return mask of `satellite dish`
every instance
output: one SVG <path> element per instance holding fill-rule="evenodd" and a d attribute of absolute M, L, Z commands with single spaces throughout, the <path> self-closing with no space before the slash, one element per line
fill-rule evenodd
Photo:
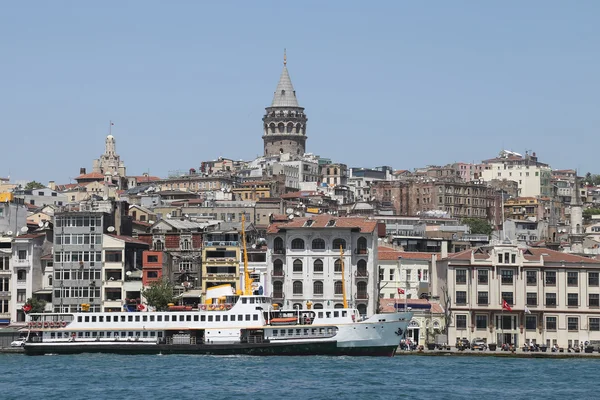
<path fill-rule="evenodd" d="M 292 214 L 291 213 L 288 217 L 289 220 L 293 220 L 294 219 L 294 215 Z"/>
<path fill-rule="evenodd" d="M 113 226 L 109 226 L 107 229 L 108 232 L 113 232 L 115 231 L 115 227 Z"/>
<path fill-rule="evenodd" d="M 13 235 L 13 232 L 12 231 L 8 231 L 5 233 L 9 236 Z"/>
<path fill-rule="evenodd" d="M 45 224 L 43 223 L 45 222 L 42 221 L 38 222 L 38 226 L 41 228 L 43 228 Z"/>
<path fill-rule="evenodd" d="M 153 224 L 155 222 L 152 220 L 148 220 L 149 225 L 150 224 Z"/>
<path fill-rule="evenodd" d="M 254 249 L 256 249 L 256 244 L 252 244 L 252 246 L 250 246 Z"/>
<path fill-rule="evenodd" d="M 167 219 L 170 219 L 171 217 L 171 213 L 167 213 L 166 216 Z"/>
<path fill-rule="evenodd" d="M 104 195 L 106 196 L 103 196 L 103 200 L 105 201 L 108 200 L 108 196 Z"/>
<path fill-rule="evenodd" d="M 128 276 L 129 276 L 133 273 L 131 271 L 127 271 L 126 274 Z"/>
<path fill-rule="evenodd" d="M 189 214 L 185 214 L 185 218 L 189 218 Z"/>
<path fill-rule="evenodd" d="M 22 233 L 27 233 L 28 231 L 28 230 L 27 226 L 22 227 L 20 230 Z"/>
<path fill-rule="evenodd" d="M 287 214 L 291 214 L 293 213 L 293 209 L 291 208 L 287 208 L 286 211 Z"/>

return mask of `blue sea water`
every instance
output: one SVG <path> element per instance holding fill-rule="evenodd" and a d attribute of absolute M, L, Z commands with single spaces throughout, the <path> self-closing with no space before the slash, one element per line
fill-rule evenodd
<path fill-rule="evenodd" d="M 392 358 L 312 357 L 190 356 L 180 355 L 158 356 L 127 356 L 90 354 L 70 356 L 46 356 L 0 355 L 0 398 L 4 400 L 23 399 L 282 399 L 290 400 L 327 399 L 510 399 L 579 399 L 598 398 L 598 374 L 600 359 L 518 359 L 454 356 L 436 357 L 398 356 Z"/>

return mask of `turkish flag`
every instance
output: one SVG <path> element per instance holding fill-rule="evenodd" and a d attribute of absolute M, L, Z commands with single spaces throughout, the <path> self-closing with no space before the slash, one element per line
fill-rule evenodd
<path fill-rule="evenodd" d="M 32 308 L 30 304 L 25 304 L 22 308 L 22 310 L 26 313 L 28 313 Z"/>
<path fill-rule="evenodd" d="M 397 289 L 398 293 L 399 294 L 403 294 L 405 293 L 404 289 L 400 288 Z"/>
<path fill-rule="evenodd" d="M 512 309 L 508 303 L 507 304 L 506 300 L 502 299 L 502 308 L 505 310 L 510 311 L 508 312 L 512 311 Z"/>

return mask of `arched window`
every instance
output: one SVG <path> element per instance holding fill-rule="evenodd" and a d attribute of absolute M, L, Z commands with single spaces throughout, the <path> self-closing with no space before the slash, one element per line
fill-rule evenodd
<path fill-rule="evenodd" d="M 357 291 L 356 296 L 358 299 L 366 299 L 368 298 L 367 289 L 367 283 L 363 281 L 359 282 L 357 282 L 356 287 L 357 287 Z"/>
<path fill-rule="evenodd" d="M 312 250 L 324 250 L 325 248 L 325 242 L 323 239 L 317 238 L 312 241 Z"/>
<path fill-rule="evenodd" d="M 293 125 L 291 122 L 287 124 L 286 129 L 286 133 L 290 134 L 291 133 L 293 132 Z"/>
<path fill-rule="evenodd" d="M 275 259 L 273 263 L 273 276 L 280 276 L 278 277 L 284 276 L 283 265 L 283 261 L 279 259 Z"/>
<path fill-rule="evenodd" d="M 184 239 L 181 244 L 182 250 L 189 250 L 191 249 L 191 245 L 189 239 Z"/>
<path fill-rule="evenodd" d="M 334 294 L 339 295 L 343 294 L 343 289 L 342 282 L 340 281 L 335 281 L 334 284 Z"/>
<path fill-rule="evenodd" d="M 302 132 L 301 124 L 299 123 L 297 124 L 296 125 L 296 133 L 299 134 Z"/>
<path fill-rule="evenodd" d="M 346 242 L 345 240 L 340 238 L 337 238 L 333 240 L 333 250 L 335 251 L 340 249 L 340 245 L 345 251 L 346 247 Z"/>
<path fill-rule="evenodd" d="M 305 244 L 303 239 L 297 238 L 292 240 L 291 247 L 294 250 L 302 250 L 305 248 Z"/>
<path fill-rule="evenodd" d="M 296 259 L 293 263 L 293 272 L 296 273 L 298 272 L 301 273 L 303 269 L 303 264 L 301 260 L 300 259 Z"/>
<path fill-rule="evenodd" d="M 162 251 L 164 250 L 164 246 L 162 241 L 161 240 L 157 240 L 154 245 L 156 251 Z"/>
<path fill-rule="evenodd" d="M 302 304 L 300 303 L 294 303 L 293 306 L 294 309 L 300 309 L 302 308 Z"/>
<path fill-rule="evenodd" d="M 313 309 L 323 309 L 323 304 L 318 303 L 314 303 L 316 304 L 313 304 Z"/>
<path fill-rule="evenodd" d="M 357 253 L 360 254 L 367 254 L 367 239 L 364 237 L 360 237 L 357 241 Z"/>
<path fill-rule="evenodd" d="M 323 282 L 321 281 L 315 281 L 313 284 L 313 294 L 318 295 L 322 295 L 323 293 L 323 287 L 324 289 Z"/>
<path fill-rule="evenodd" d="M 281 237 L 277 237 L 274 239 L 274 243 L 273 245 L 275 254 L 282 254 L 284 250 L 284 242 L 282 238 Z"/>
<path fill-rule="evenodd" d="M 334 267 L 334 272 L 341 273 L 342 271 L 342 263 L 340 259 L 339 258 L 335 260 Z"/>
<path fill-rule="evenodd" d="M 269 127 L 270 127 L 271 133 L 275 133 L 276 131 L 276 127 L 274 123 L 271 123 Z"/>
<path fill-rule="evenodd" d="M 318 259 L 314 261 L 313 266 L 313 272 L 316 273 L 323 273 L 323 261 L 320 259 Z"/>
<path fill-rule="evenodd" d="M 343 304 L 341 303 L 337 303 L 334 305 L 334 309 L 340 309 L 344 308 Z"/>
<path fill-rule="evenodd" d="M 286 126 L 282 123 L 279 123 L 278 125 L 278 129 L 279 133 L 284 133 L 285 127 Z"/>
<path fill-rule="evenodd" d="M 52 276 L 48 276 L 48 286 L 52 286 L 53 281 L 53 277 Z"/>
<path fill-rule="evenodd" d="M 368 276 L 367 269 L 367 265 L 366 261 L 361 259 L 357 263 L 357 276 L 360 277 L 364 277 Z"/>
<path fill-rule="evenodd" d="M 367 310 L 367 306 L 364 304 L 358 304 L 357 307 L 357 309 L 361 315 L 366 315 Z"/>
<path fill-rule="evenodd" d="M 297 294 L 303 294 L 303 285 L 302 281 L 294 281 L 293 284 L 293 294 L 299 295 Z"/>

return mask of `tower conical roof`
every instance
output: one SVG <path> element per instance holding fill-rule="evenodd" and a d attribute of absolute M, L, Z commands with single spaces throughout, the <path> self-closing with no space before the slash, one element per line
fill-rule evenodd
<path fill-rule="evenodd" d="M 284 64 L 283 70 L 280 77 L 272 102 L 271 107 L 299 107 L 295 92 L 288 71 L 287 66 Z"/>

